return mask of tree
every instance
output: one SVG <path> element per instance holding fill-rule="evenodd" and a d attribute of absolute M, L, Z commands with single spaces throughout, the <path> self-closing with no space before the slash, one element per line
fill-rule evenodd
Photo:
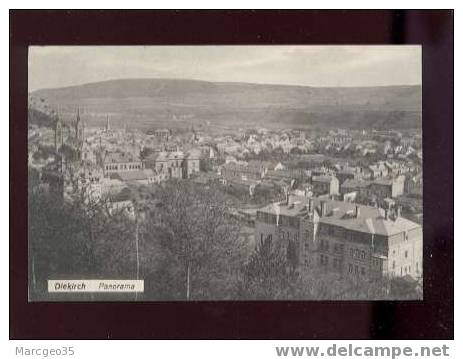
<path fill-rule="evenodd" d="M 73 194 L 72 201 L 64 201 L 61 195 L 43 190 L 30 181 L 29 202 L 29 233 L 31 296 L 49 298 L 47 291 L 47 279 L 72 278 L 122 278 L 133 279 L 135 271 L 134 223 L 125 214 L 122 210 L 113 210 L 108 198 L 97 199 L 89 197 L 87 191 L 83 188 Z"/>
<path fill-rule="evenodd" d="M 238 296 L 242 299 L 258 299 L 262 300 L 281 299 L 292 299 L 295 294 L 296 285 L 299 276 L 292 263 L 292 250 L 286 251 L 281 246 L 275 245 L 271 237 L 265 239 L 261 239 L 243 270 L 243 277 L 238 290 Z"/>
<path fill-rule="evenodd" d="M 156 282 L 158 289 L 164 290 L 167 297 L 171 299 L 228 299 L 232 293 L 231 287 L 236 280 L 239 266 L 244 255 L 244 241 L 240 234 L 240 223 L 231 217 L 228 206 L 222 194 L 214 189 L 196 185 L 189 181 L 169 181 L 155 188 L 156 203 L 148 213 L 143 234 L 142 252 L 144 253 L 144 268 L 152 273 L 144 273 Z M 155 255 L 147 260 L 145 256 L 151 253 Z"/>

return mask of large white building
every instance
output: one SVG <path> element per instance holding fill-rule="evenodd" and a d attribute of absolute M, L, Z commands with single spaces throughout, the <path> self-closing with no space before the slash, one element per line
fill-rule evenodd
<path fill-rule="evenodd" d="M 272 204 L 257 211 L 255 226 L 255 236 L 257 240 L 270 238 L 284 247 L 291 242 L 296 245 L 299 268 L 321 267 L 344 276 L 363 276 L 367 278 L 382 276 L 409 276 L 416 279 L 422 275 L 422 249 L 423 241 L 422 226 L 402 217 L 399 210 L 394 211 L 344 202 L 299 196 L 290 196 L 287 202 Z"/>

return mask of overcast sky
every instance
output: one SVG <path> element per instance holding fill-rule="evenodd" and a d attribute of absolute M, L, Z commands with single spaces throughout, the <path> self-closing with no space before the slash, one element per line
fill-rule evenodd
<path fill-rule="evenodd" d="M 35 46 L 29 48 L 29 91 L 44 88 L 60 87 L 120 78 L 182 78 L 215 81 L 224 81 L 322 86 L 376 86 L 421 84 L 421 48 L 417 46 L 126 46 L 122 47 L 108 46 L 53 46 L 41 47 Z"/>

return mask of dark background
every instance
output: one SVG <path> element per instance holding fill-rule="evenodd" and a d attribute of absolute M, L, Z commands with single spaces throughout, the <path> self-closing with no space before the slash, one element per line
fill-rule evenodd
<path fill-rule="evenodd" d="M 91 11 L 25 11 L 10 10 L 10 339 L 307 339 L 453 339 L 453 48 L 453 10 L 411 11 L 407 10 L 293 11 Z M 424 302 L 265 302 L 69 303 L 28 303 L 27 212 L 27 45 L 138 45 L 232 44 L 237 45 L 286 44 L 423 44 L 424 253 Z"/>

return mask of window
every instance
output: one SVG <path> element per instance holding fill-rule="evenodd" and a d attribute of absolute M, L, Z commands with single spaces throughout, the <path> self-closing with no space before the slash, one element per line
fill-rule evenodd
<path fill-rule="evenodd" d="M 327 266 L 329 262 L 329 260 L 328 256 L 326 256 L 322 254 L 321 256 L 320 254 L 320 264 L 324 266 Z"/>
<path fill-rule="evenodd" d="M 350 263 L 348 269 L 349 273 L 352 273 L 353 269 L 353 265 L 351 264 Z"/>
<path fill-rule="evenodd" d="M 355 274 L 358 274 L 359 273 L 359 269 L 358 265 L 355 265 Z"/>
<path fill-rule="evenodd" d="M 362 250 L 361 253 L 361 258 L 364 259 L 365 259 L 365 256 L 366 254 L 364 250 Z"/>
<path fill-rule="evenodd" d="M 405 258 L 408 258 L 408 251 L 405 251 Z"/>
<path fill-rule="evenodd" d="M 392 268 L 394 271 L 395 267 L 395 261 L 393 261 L 392 264 Z"/>
<path fill-rule="evenodd" d="M 361 274 L 364 275 L 366 274 L 365 268 L 363 267 L 361 267 Z"/>

